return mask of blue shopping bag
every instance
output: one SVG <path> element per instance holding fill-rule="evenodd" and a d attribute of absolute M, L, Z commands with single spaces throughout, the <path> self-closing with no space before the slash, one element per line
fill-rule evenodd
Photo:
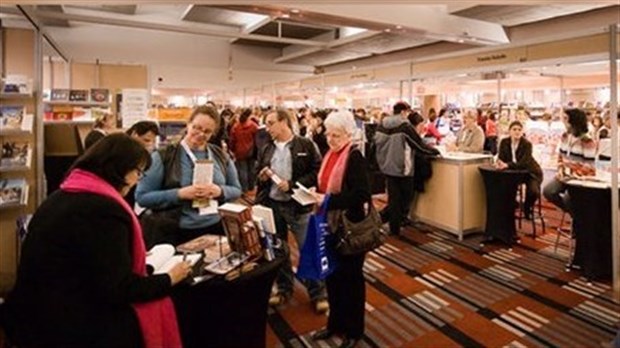
<path fill-rule="evenodd" d="M 331 240 L 333 237 L 330 232 L 327 217 L 327 207 L 329 199 L 329 195 L 326 196 L 318 211 L 310 216 L 305 241 L 300 251 L 300 258 L 297 273 L 297 277 L 301 279 L 312 280 L 323 280 L 335 270 L 335 261 L 333 248 Z"/>

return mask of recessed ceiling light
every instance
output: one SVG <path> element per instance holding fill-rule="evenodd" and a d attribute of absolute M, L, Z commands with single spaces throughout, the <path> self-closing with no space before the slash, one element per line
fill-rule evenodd
<path fill-rule="evenodd" d="M 279 17 L 286 18 L 290 18 L 290 15 L 288 13 L 284 13 Z"/>
<path fill-rule="evenodd" d="M 389 33 L 390 31 L 391 33 L 391 29 L 389 28 L 385 29 L 384 31 Z"/>
<path fill-rule="evenodd" d="M 399 30 L 403 28 L 402 27 L 401 25 L 397 25 L 396 28 L 397 29 Z"/>
<path fill-rule="evenodd" d="M 458 43 L 464 43 L 464 40 L 462 39 L 458 39 Z"/>
<path fill-rule="evenodd" d="M 294 14 L 296 14 L 300 13 L 300 10 L 298 9 L 291 9 L 290 12 Z"/>

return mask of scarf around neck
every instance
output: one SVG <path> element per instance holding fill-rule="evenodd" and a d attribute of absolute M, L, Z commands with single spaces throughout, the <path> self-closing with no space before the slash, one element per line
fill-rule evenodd
<path fill-rule="evenodd" d="M 132 222 L 132 273 L 146 278 L 146 253 L 141 226 L 136 215 L 117 190 L 113 188 L 110 184 L 91 172 L 80 169 L 74 169 L 60 186 L 61 191 L 77 193 L 91 193 L 110 198 L 120 205 L 130 215 Z M 134 303 L 132 306 L 137 315 L 141 330 L 145 347 L 149 348 L 160 347 L 182 347 L 175 311 L 173 304 L 169 296 L 160 299 L 142 303 Z"/>
<path fill-rule="evenodd" d="M 325 193 L 334 194 L 340 193 L 342 189 L 342 185 L 352 144 L 350 143 L 343 147 L 340 151 L 334 151 L 330 149 L 325 156 L 324 160 L 322 162 L 318 176 L 319 180 L 323 180 L 323 173 L 326 169 L 327 163 L 330 162 L 330 158 L 334 156 L 339 156 L 329 176 L 327 184 L 327 189 Z M 321 187 L 321 183 L 319 183 L 319 187 Z"/>

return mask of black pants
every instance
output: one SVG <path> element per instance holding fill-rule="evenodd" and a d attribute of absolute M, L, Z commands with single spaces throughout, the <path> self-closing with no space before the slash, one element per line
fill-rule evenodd
<path fill-rule="evenodd" d="M 327 326 L 328 330 L 343 334 L 347 337 L 353 339 L 360 339 L 364 331 L 365 299 L 365 282 L 362 268 L 364 263 L 365 253 L 357 255 L 338 255 L 336 269 L 326 280 L 330 312 Z"/>
<path fill-rule="evenodd" d="M 524 209 L 526 213 L 529 213 L 532 209 L 535 203 L 540 195 L 540 191 L 541 181 L 536 178 L 530 178 L 525 182 L 526 186 L 526 192 L 524 204 Z"/>
<path fill-rule="evenodd" d="M 404 217 L 408 216 L 410 206 L 414 193 L 414 177 L 400 177 L 386 176 L 387 183 L 388 203 L 384 212 L 389 223 L 390 233 L 397 236 L 399 234 L 402 223 Z"/>

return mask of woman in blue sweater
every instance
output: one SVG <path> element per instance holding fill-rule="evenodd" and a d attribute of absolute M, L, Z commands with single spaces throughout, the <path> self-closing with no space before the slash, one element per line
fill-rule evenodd
<path fill-rule="evenodd" d="M 217 210 L 193 207 L 193 200 L 214 199 L 220 204 L 235 200 L 241 196 L 241 187 L 233 161 L 219 146 L 207 143 L 211 136 L 216 133 L 220 124 L 220 119 L 216 110 L 209 106 L 199 106 L 193 111 L 187 124 L 186 134 L 178 144 L 172 144 L 163 149 L 152 154 L 153 163 L 138 185 L 136 192 L 136 200 L 141 207 L 150 208 L 156 218 L 158 231 L 144 231 L 151 234 L 156 233 L 155 237 L 151 236 L 149 244 L 160 242 L 179 244 L 206 233 L 224 234 Z M 214 165 L 212 184 L 193 184 L 195 161 L 211 159 Z"/>

